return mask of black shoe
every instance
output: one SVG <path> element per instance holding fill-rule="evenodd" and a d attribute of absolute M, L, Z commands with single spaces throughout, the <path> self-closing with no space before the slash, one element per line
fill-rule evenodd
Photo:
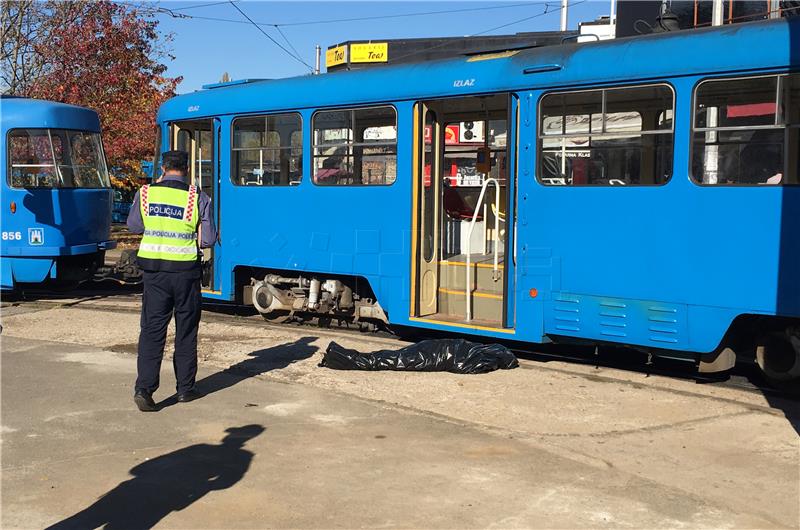
<path fill-rule="evenodd" d="M 177 397 L 177 401 L 183 403 L 189 402 L 197 399 L 203 396 L 195 389 L 193 388 L 182 393 L 178 393 Z"/>
<path fill-rule="evenodd" d="M 158 411 L 158 407 L 152 398 L 151 394 L 145 390 L 136 390 L 134 397 L 134 401 L 141 412 L 149 412 Z"/>

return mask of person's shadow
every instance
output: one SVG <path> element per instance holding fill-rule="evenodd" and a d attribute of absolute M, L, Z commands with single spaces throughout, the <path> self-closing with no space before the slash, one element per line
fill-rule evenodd
<path fill-rule="evenodd" d="M 227 434 L 219 445 L 203 444 L 192 445 L 138 464 L 129 471 L 134 477 L 122 483 L 98 499 L 95 503 L 78 513 L 53 525 L 48 529 L 92 529 L 102 527 L 109 530 L 151 528 L 172 512 L 182 510 L 212 491 L 229 488 L 238 482 L 248 470 L 254 454 L 243 448 L 245 444 L 266 430 L 263 426 L 252 424 L 225 430 Z"/>
<path fill-rule="evenodd" d="M 229 388 L 244 380 L 270 371 L 284 368 L 298 361 L 309 359 L 319 348 L 311 345 L 318 337 L 303 337 L 293 342 L 279 345 L 251 352 L 246 359 L 230 366 L 222 371 L 215 373 L 197 381 L 195 388 L 203 396 Z M 160 409 L 173 405 L 177 403 L 177 396 L 174 394 L 157 404 Z"/>

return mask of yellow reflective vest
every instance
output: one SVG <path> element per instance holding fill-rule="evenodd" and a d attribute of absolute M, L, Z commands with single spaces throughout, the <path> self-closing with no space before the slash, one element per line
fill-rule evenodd
<path fill-rule="evenodd" d="M 199 220 L 199 193 L 196 186 L 188 186 L 188 190 L 157 185 L 144 185 L 139 192 L 139 201 L 144 229 L 138 253 L 139 260 L 159 260 L 163 262 L 182 263 L 187 265 L 198 261 L 198 253 L 197 232 Z M 182 270 L 186 267 L 176 267 Z"/>

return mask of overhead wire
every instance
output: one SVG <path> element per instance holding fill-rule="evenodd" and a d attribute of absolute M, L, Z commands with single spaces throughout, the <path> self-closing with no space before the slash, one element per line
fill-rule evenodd
<path fill-rule="evenodd" d="M 545 15 L 549 13 L 549 7 L 555 4 L 549 3 L 545 3 L 545 10 L 541 13 L 527 17 L 485 30 L 481 32 L 475 33 L 468 36 L 478 36 L 514 25 Z M 570 7 L 574 7 L 583 3 L 585 3 L 590 0 L 580 0 L 571 4 L 570 3 Z M 561 9 L 558 10 L 553 12 L 560 12 Z"/>
<path fill-rule="evenodd" d="M 304 65 L 312 72 L 314 71 L 314 68 L 303 60 L 299 55 L 296 55 L 291 52 L 282 45 L 275 39 L 265 31 L 256 23 L 241 9 L 240 9 L 232 0 L 228 2 L 238 11 L 263 34 L 272 42 L 282 50 L 288 55 Z"/>
<path fill-rule="evenodd" d="M 162 14 L 177 18 L 202 20 L 253 25 L 272 42 L 288 55 L 308 68 L 313 72 L 314 68 L 301 58 L 300 54 L 279 27 L 373 20 L 467 12 L 538 5 L 544 5 L 544 12 L 525 17 L 466 36 L 469 37 L 479 36 L 546 15 L 550 13 L 560 12 L 561 8 L 550 12 L 550 8 L 561 4 L 552 1 L 540 2 L 529 2 L 499 6 L 488 6 L 477 8 L 469 8 L 411 13 L 348 18 L 344 19 L 331 19 L 290 23 L 274 23 L 256 22 L 237 6 L 233 0 L 227 0 L 223 2 L 216 2 L 172 9 L 161 7 L 152 7 L 142 6 L 137 9 L 148 11 L 152 14 Z M 176 11 L 221 4 L 228 3 L 248 20 L 240 20 L 192 15 L 176 12 Z M 294 52 L 290 51 L 265 31 L 261 26 L 269 26 L 275 28 Z M 443 43 L 394 58 L 394 60 L 403 59 L 446 46 L 448 42 Z M 589 0 L 580 0 L 569 6 L 573 7 L 587 2 Z"/>
<path fill-rule="evenodd" d="M 177 18 L 191 18 L 202 20 L 243 24 L 254 24 L 259 26 L 280 27 L 298 26 L 376 20 L 423 16 L 482 11 L 543 5 L 556 5 L 551 1 L 528 2 L 496 6 L 489 6 L 458 9 L 405 13 L 336 19 L 327 19 L 284 23 L 247 21 L 226 18 L 184 14 L 177 11 L 226 3 L 231 1 L 225 1 L 179 8 L 151 7 L 143 6 L 139 9 L 149 11 L 155 14 L 163 14 Z"/>
<path fill-rule="evenodd" d="M 172 8 L 171 11 L 182 11 L 191 9 L 207 7 L 229 3 L 229 0 L 225 0 L 223 1 L 213 2 L 209 3 L 199 4 L 191 6 L 175 8 Z"/>
<path fill-rule="evenodd" d="M 480 7 L 433 11 L 370 16 L 336 19 L 330 19 L 311 21 L 305 21 L 290 23 L 276 24 L 284 27 L 289 26 L 312 25 L 347 22 L 398 18 L 458 13 L 513 8 L 540 4 L 543 2 L 526 2 L 522 3 L 512 4 L 497 6 L 488 6 Z"/>
<path fill-rule="evenodd" d="M 544 3 L 545 8 L 543 12 L 526 17 L 507 23 L 497 26 L 475 33 L 465 36 L 468 37 L 473 37 L 482 35 L 530 20 L 552 13 L 560 12 L 560 10 L 549 11 L 549 9 L 554 3 Z M 446 46 L 449 42 L 443 42 L 443 43 L 393 58 L 393 61 L 396 61 L 417 55 L 423 53 L 427 53 L 433 50 Z M 587 2 L 590 0 L 580 0 L 570 5 L 573 7 Z"/>
<path fill-rule="evenodd" d="M 273 26 L 283 38 L 290 48 L 294 51 L 297 56 L 301 55 L 300 54 L 290 41 L 288 38 L 280 28 L 278 25 Z"/>

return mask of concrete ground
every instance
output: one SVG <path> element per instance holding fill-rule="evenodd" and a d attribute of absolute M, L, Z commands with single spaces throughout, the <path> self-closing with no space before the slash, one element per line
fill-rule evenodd
<path fill-rule="evenodd" d="M 138 298 L 88 298 L 55 305 L 24 304 L 4 307 L 0 383 L 2 443 L 2 527 L 114 528 L 404 527 L 447 528 L 497 527 L 800 528 L 800 403 L 734 389 L 619 370 L 556 362 L 523 362 L 520 369 L 481 375 L 340 372 L 316 367 L 329 340 L 366 350 L 399 345 L 394 340 L 294 327 L 266 327 L 260 322 L 205 313 L 201 330 L 199 387 L 209 395 L 190 404 L 173 404 L 169 397 L 174 378 L 167 360 L 157 399 L 166 400 L 162 412 L 138 413 L 131 400 L 138 326 Z"/>

